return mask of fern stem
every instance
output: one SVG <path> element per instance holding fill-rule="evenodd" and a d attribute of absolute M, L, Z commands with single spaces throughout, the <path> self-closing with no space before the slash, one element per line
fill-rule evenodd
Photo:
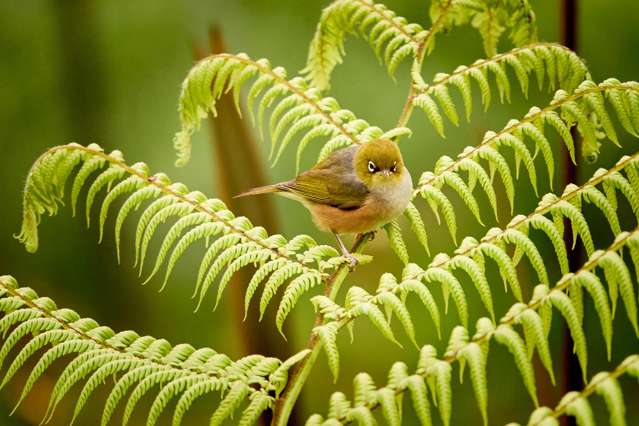
<path fill-rule="evenodd" d="M 511 133 L 525 124 L 534 122 L 538 118 L 544 114 L 557 109 L 563 105 L 581 98 L 592 93 L 599 93 L 611 89 L 618 89 L 631 90 L 639 93 L 639 88 L 633 85 L 625 83 L 615 84 L 603 83 L 595 87 L 583 90 L 565 97 L 540 110 L 526 116 L 519 121 L 506 127 L 493 135 L 489 138 L 482 141 L 481 143 L 456 157 L 450 164 L 435 173 L 428 179 L 423 181 L 418 187 L 414 189 L 413 198 L 416 197 L 423 188 L 431 184 L 438 178 L 446 172 L 455 170 L 463 160 L 471 157 L 483 147 L 496 142 L 502 135 Z"/>
<path fill-rule="evenodd" d="M 411 69 L 411 79 L 409 92 L 396 126 L 397 127 L 404 127 L 408 122 L 412 113 L 413 107 L 413 102 L 414 98 L 418 93 L 417 87 L 421 87 L 425 84 L 421 75 L 421 71 L 427 47 L 439 29 L 438 27 L 442 24 L 446 13 L 453 4 L 454 0 L 449 0 L 438 17 L 433 23 L 424 39 L 419 42 L 416 54 Z"/>
<path fill-rule="evenodd" d="M 417 94 L 417 83 L 415 76 L 419 76 L 421 80 L 421 70 L 423 59 L 423 54 L 425 50 L 425 44 L 421 44 L 418 53 L 413 63 L 411 73 L 412 76 L 408 95 L 397 123 L 396 127 L 404 127 L 408 123 L 414 107 L 413 102 L 414 98 Z"/>
<path fill-rule="evenodd" d="M 320 340 L 316 333 L 311 333 L 307 347 L 312 352 L 291 370 L 286 388 L 282 395 L 276 401 L 271 426 L 286 426 L 302 389 L 308 378 L 314 366 L 321 349 Z M 326 284 L 324 293 L 333 301 L 336 297 L 344 280 L 350 272 L 349 266 L 343 265 L 330 277 Z M 370 234 L 364 234 L 357 239 L 350 253 L 361 253 L 367 243 L 371 238 Z M 322 315 L 319 311 L 315 317 L 315 326 L 321 325 L 323 321 Z"/>

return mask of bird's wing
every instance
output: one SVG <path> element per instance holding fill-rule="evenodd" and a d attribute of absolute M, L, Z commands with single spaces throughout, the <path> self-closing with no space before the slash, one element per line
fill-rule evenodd
<path fill-rule="evenodd" d="M 280 189 L 290 192 L 311 202 L 329 205 L 346 210 L 359 208 L 365 201 L 369 192 L 367 187 L 357 176 L 353 168 L 353 157 L 357 147 L 354 146 L 337 151 L 311 169 L 301 174 L 291 181 L 281 184 Z"/>

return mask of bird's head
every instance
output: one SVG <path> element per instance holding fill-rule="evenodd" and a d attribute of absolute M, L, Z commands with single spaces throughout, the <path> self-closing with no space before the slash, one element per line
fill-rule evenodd
<path fill-rule="evenodd" d="M 380 185 L 385 186 L 395 183 L 399 183 L 402 177 L 403 173 L 407 173 L 403 161 L 400 150 L 395 142 L 387 139 L 379 139 L 367 142 L 361 145 L 354 158 L 355 168 L 357 175 L 370 189 Z"/>

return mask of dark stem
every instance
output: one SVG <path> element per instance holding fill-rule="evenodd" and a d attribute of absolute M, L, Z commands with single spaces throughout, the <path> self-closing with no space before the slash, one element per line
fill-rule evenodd
<path fill-rule="evenodd" d="M 565 394 L 570 391 L 582 389 L 584 385 L 581 372 L 577 358 L 573 351 L 574 344 L 567 325 L 564 325 L 562 332 L 563 336 L 562 354 L 563 380 L 561 394 Z M 573 51 L 577 52 L 577 0 L 562 0 L 562 6 L 561 25 L 562 43 Z M 579 169 L 570 159 L 568 152 L 564 152 L 563 162 L 565 169 L 564 186 L 570 183 L 578 184 L 579 178 Z M 583 256 L 583 251 L 581 245 L 577 245 L 569 254 L 569 266 L 571 271 L 576 270 Z M 577 236 L 569 234 L 571 228 L 566 218 L 564 224 L 565 233 L 564 237 L 567 247 L 571 247 L 571 240 Z M 562 418 L 562 425 L 567 426 L 576 426 L 576 418 L 567 416 Z M 575 144 L 576 158 L 580 160 L 579 143 Z M 572 132 L 573 139 L 578 140 L 574 126 Z"/>

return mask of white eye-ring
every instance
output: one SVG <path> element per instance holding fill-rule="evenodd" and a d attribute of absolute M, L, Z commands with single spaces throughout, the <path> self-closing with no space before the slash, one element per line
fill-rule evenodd
<path fill-rule="evenodd" d="M 374 173 L 376 170 L 377 169 L 375 164 L 371 161 L 368 161 L 368 170 L 370 173 Z"/>
<path fill-rule="evenodd" d="M 393 165 L 390 170 L 392 172 L 390 173 L 395 173 L 397 169 L 397 162 L 394 162 Z"/>

